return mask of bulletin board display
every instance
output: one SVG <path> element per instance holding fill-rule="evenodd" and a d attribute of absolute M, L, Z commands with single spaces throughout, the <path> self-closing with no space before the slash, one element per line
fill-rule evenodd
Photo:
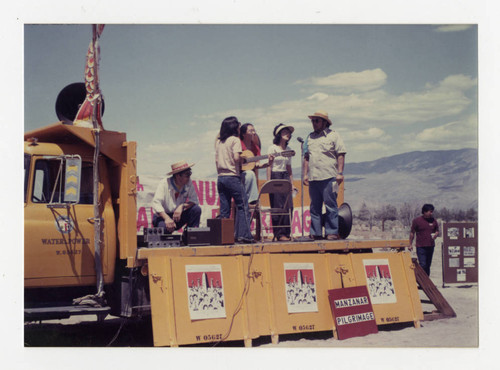
<path fill-rule="evenodd" d="M 443 284 L 455 284 L 478 283 L 478 226 L 477 222 L 452 222 L 443 224 L 442 264 L 443 278 Z"/>

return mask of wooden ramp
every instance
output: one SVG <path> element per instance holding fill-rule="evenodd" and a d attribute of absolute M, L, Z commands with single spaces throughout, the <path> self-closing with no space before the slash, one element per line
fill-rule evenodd
<path fill-rule="evenodd" d="M 419 264 L 416 258 L 413 258 L 412 260 L 414 264 L 415 268 L 414 268 L 416 280 L 419 287 L 426 294 L 430 301 L 436 308 L 437 310 L 429 314 L 424 313 L 424 321 L 429 321 L 439 319 L 447 318 L 456 317 L 456 314 L 453 309 L 446 300 L 437 288 L 432 281 Z"/>

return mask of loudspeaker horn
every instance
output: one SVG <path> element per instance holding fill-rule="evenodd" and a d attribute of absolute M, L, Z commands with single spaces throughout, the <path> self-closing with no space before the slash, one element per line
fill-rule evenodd
<path fill-rule="evenodd" d="M 68 85 L 62 89 L 59 93 L 57 97 L 55 106 L 56 114 L 59 120 L 66 124 L 72 124 L 81 105 L 85 100 L 87 92 L 86 93 L 85 83 L 81 82 L 77 82 Z M 104 113 L 104 99 L 102 99 L 102 108 L 101 117 Z"/>
<path fill-rule="evenodd" d="M 339 230 L 339 235 L 341 239 L 346 239 L 349 235 L 351 231 L 352 225 L 352 212 L 350 207 L 348 203 L 344 203 L 338 208 Z"/>

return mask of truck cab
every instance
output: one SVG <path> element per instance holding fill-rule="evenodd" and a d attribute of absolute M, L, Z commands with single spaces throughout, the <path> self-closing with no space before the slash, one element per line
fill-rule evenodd
<path fill-rule="evenodd" d="M 95 256 L 95 219 L 93 186 L 94 168 L 95 132 L 90 128 L 68 125 L 61 122 L 25 133 L 24 152 L 24 249 L 25 318 L 46 318 L 67 317 L 83 307 L 71 307 L 71 302 L 76 298 L 95 293 L 97 278 Z M 102 277 L 106 294 L 106 304 L 97 310 L 112 311 L 118 314 L 122 313 L 122 278 L 127 276 L 140 265 L 136 257 L 137 242 L 135 193 L 136 181 L 135 142 L 127 142 L 124 133 L 103 130 L 100 134 L 100 153 L 98 157 L 98 203 L 100 219 L 100 253 Z"/>

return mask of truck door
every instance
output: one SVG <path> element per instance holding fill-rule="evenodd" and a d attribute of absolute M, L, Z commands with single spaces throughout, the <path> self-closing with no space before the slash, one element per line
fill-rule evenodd
<path fill-rule="evenodd" d="M 43 156 L 32 155 L 30 162 L 31 172 L 26 178 L 29 183 L 25 185 L 25 286 L 58 286 L 87 284 L 91 284 L 95 279 L 94 256 L 94 228 L 91 221 L 93 217 L 92 174 L 92 163 L 87 161 L 81 161 L 80 186 L 79 199 L 74 203 L 67 203 L 64 196 L 64 183 L 66 175 L 65 157 Z"/>

